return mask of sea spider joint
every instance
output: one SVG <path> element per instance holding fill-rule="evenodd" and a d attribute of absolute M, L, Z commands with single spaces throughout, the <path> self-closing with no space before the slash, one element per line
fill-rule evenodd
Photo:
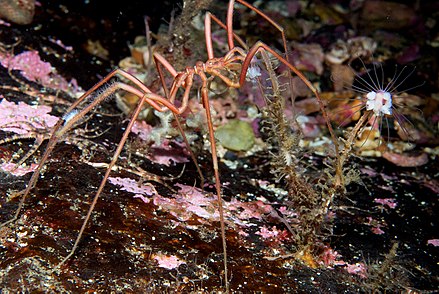
<path fill-rule="evenodd" d="M 251 81 L 255 81 L 256 78 L 261 76 L 261 71 L 259 67 L 255 65 L 250 65 L 252 66 L 249 66 L 246 76 L 246 80 Z"/>
<path fill-rule="evenodd" d="M 73 110 L 63 115 L 62 118 L 64 121 L 64 125 L 68 122 L 74 117 L 78 114 L 79 110 Z"/>

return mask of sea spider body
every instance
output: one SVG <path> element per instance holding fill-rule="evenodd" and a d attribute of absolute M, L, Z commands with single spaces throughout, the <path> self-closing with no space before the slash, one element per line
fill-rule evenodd
<path fill-rule="evenodd" d="M 121 69 L 115 69 L 80 97 L 66 110 L 66 114 L 52 128 L 45 151 L 21 196 L 17 209 L 10 219 L 0 224 L 0 228 L 14 222 L 18 217 L 27 197 L 35 186 L 42 170 L 58 142 L 71 130 L 78 126 L 97 107 L 118 91 L 125 91 L 139 98 L 136 106 L 109 163 L 93 199 L 71 250 L 54 269 L 60 268 L 74 253 L 79 244 L 99 198 L 126 143 L 137 118 L 145 105 L 151 106 L 155 111 L 166 113 L 171 112 L 188 149 L 191 150 L 179 120 L 181 114 L 187 110 L 194 80 L 197 76 L 201 81 L 200 94 L 201 102 L 205 110 L 206 120 L 209 137 L 216 194 L 216 200 L 219 216 L 224 267 L 223 271 L 225 292 L 229 293 L 229 281 L 227 261 L 226 230 L 221 185 L 215 139 L 215 132 L 212 120 L 210 99 L 208 94 L 210 81 L 215 78 L 222 80 L 228 87 L 239 88 L 244 84 L 253 58 L 257 55 L 261 55 L 269 68 L 271 64 L 270 58 L 276 59 L 302 80 L 315 96 L 334 142 L 336 141 L 334 133 L 318 91 L 313 85 L 288 59 L 288 48 L 283 28 L 272 19 L 257 8 L 243 0 L 235 1 L 254 12 L 271 24 L 281 35 L 285 53 L 280 53 L 261 41 L 257 41 L 250 49 L 241 38 L 233 32 L 233 15 L 235 0 L 230 0 L 227 11 L 226 24 L 222 22 L 212 14 L 206 12 L 205 23 L 205 43 L 208 57 L 205 62 L 199 61 L 193 66 L 189 66 L 179 73 L 175 67 L 156 51 L 153 55 L 156 67 L 162 86 L 162 91 L 155 93 L 136 77 Z M 227 33 L 229 49 L 222 57 L 215 57 L 213 47 L 211 25 L 212 20 Z M 195 156 L 190 152 L 203 184 L 203 176 Z M 172 76 L 172 82 L 169 88 L 165 77 L 165 73 Z M 249 75 L 258 77 L 259 73 L 251 70 Z M 122 81 L 111 81 L 117 77 L 122 78 Z M 337 154 L 338 145 L 334 143 Z M 242 47 L 235 46 L 236 41 Z M 338 178 L 337 183 L 343 182 Z"/>

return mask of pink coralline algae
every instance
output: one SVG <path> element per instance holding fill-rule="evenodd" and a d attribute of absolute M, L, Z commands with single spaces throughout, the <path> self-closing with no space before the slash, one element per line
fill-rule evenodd
<path fill-rule="evenodd" d="M 354 264 L 350 264 L 342 260 L 342 256 L 336 251 L 331 248 L 326 247 L 324 251 L 321 256 L 320 264 L 327 266 L 328 268 L 332 268 L 336 266 L 340 266 L 344 268 L 349 274 L 357 275 L 361 278 L 367 278 L 367 268 L 364 263 L 360 262 Z"/>
<path fill-rule="evenodd" d="M 367 278 L 367 268 L 365 264 L 361 262 L 353 264 L 350 264 L 341 259 L 342 257 L 338 252 L 327 246 L 322 254 L 321 253 L 320 259 L 321 259 L 319 263 L 328 267 L 329 268 L 333 268 L 337 266 L 343 267 L 349 274 L 357 275 L 362 278 Z"/>
<path fill-rule="evenodd" d="M 262 226 L 260 230 L 254 234 L 260 235 L 262 238 L 267 239 L 273 239 L 271 238 L 280 239 L 285 239 L 286 235 L 286 231 L 277 229 L 274 225 L 271 229 L 266 227 L 267 226 Z"/>
<path fill-rule="evenodd" d="M 320 260 L 319 263 L 328 267 L 328 268 L 332 268 L 335 266 L 346 266 L 347 264 L 345 261 L 341 260 L 342 256 L 336 251 L 329 247 L 325 246 L 325 250 L 323 252 L 320 256 Z"/>
<path fill-rule="evenodd" d="M 199 217 L 201 222 L 202 219 L 214 221 L 219 219 L 219 214 L 216 208 L 216 198 L 209 194 L 205 193 L 201 190 L 195 187 L 180 184 L 176 184 L 180 189 L 178 194 L 173 194 L 174 198 L 154 197 L 154 204 L 158 206 L 163 210 L 167 211 L 180 221 L 187 221 L 195 215 Z"/>
<path fill-rule="evenodd" d="M 14 56 L 13 56 L 8 53 L 0 53 L 0 64 L 9 70 L 19 70 L 24 77 L 30 81 L 37 82 L 46 87 L 67 91 L 71 89 L 75 91 L 79 90 L 74 79 L 69 83 L 61 76 L 57 74 L 55 70 L 50 63 L 41 60 L 38 51 L 26 51 Z"/>
<path fill-rule="evenodd" d="M 348 273 L 357 275 L 361 277 L 362 278 L 367 278 L 367 269 L 364 263 L 356 263 L 354 264 L 347 264 L 347 265 L 346 269 Z"/>
<path fill-rule="evenodd" d="M 178 220 L 183 222 L 196 217 L 200 223 L 219 220 L 219 213 L 217 207 L 217 199 L 213 194 L 207 193 L 196 187 L 180 184 L 175 184 L 179 189 L 178 193 L 173 194 L 172 197 L 163 197 L 156 192 L 152 184 L 146 184 L 139 185 L 137 181 L 127 178 L 115 178 L 109 177 L 109 183 L 116 185 L 121 186 L 123 190 L 136 194 L 134 197 L 139 199 L 146 203 L 152 203 L 157 206 L 160 210 L 168 212 Z M 250 219 L 255 219 L 263 221 L 265 217 L 276 217 L 272 206 L 261 201 L 241 202 L 233 198 L 230 202 L 224 202 L 224 206 L 226 217 L 226 222 L 233 226 L 237 225 L 246 228 L 256 225 L 249 222 Z M 269 234 L 274 234 L 283 241 L 287 237 L 286 231 L 281 231 L 275 228 L 269 229 L 263 226 L 258 233 L 261 237 L 266 238 Z M 293 213 L 284 209 L 283 214 L 288 217 Z M 241 235 L 247 235 L 244 231 Z"/>
<path fill-rule="evenodd" d="M 165 255 L 161 253 L 159 253 L 153 255 L 153 259 L 157 261 L 158 262 L 158 266 L 164 268 L 171 270 L 172 269 L 178 268 L 181 264 L 183 264 L 187 263 L 181 260 L 177 257 L 172 255 Z"/>
<path fill-rule="evenodd" d="M 244 203 L 239 201 L 233 198 L 227 208 L 232 211 L 236 211 L 237 217 L 241 220 L 247 220 L 251 218 L 262 220 L 264 215 L 269 214 L 273 209 L 269 204 L 265 204 L 261 201 L 257 201 Z"/>
<path fill-rule="evenodd" d="M 148 203 L 152 200 L 153 204 L 157 206 L 162 210 L 167 211 L 176 218 L 181 221 L 187 221 L 195 215 L 203 219 L 212 220 L 216 220 L 220 217 L 215 206 L 216 204 L 216 198 L 213 196 L 195 187 L 178 184 L 176 185 L 180 188 L 179 193 L 173 195 L 173 198 L 169 198 L 159 195 L 152 184 L 140 184 L 135 180 L 128 178 L 110 177 L 109 180 L 110 184 L 121 186 L 121 189 L 135 194 L 134 198 L 140 198 L 143 202 Z"/>
<path fill-rule="evenodd" d="M 108 180 L 111 184 L 115 185 L 120 186 L 122 190 L 136 194 L 133 198 L 139 198 L 144 202 L 148 204 L 149 200 L 146 196 L 152 196 L 157 194 L 157 193 L 155 189 L 152 185 L 139 185 L 139 182 L 133 179 L 128 178 L 114 177 L 109 177 Z"/>
<path fill-rule="evenodd" d="M 173 147 L 171 144 L 171 140 L 165 138 L 163 139 L 159 138 L 167 131 L 162 128 L 154 128 L 150 125 L 143 121 L 141 122 L 136 122 L 132 128 L 132 132 L 138 135 L 141 140 L 148 142 L 156 140 L 152 146 L 150 146 L 148 154 L 145 155 L 148 159 L 156 163 L 164 165 L 169 166 L 173 163 L 184 163 L 189 162 L 188 155 L 184 150 L 184 148 L 180 148 L 183 144 L 174 141 L 178 148 Z"/>
<path fill-rule="evenodd" d="M 15 56 L 8 60 L 3 60 L 1 64 L 11 70 L 20 70 L 22 75 L 31 81 L 44 80 L 52 71 L 52 66 L 47 62 L 41 61 L 38 51 L 26 51 L 22 53 Z"/>
<path fill-rule="evenodd" d="M 34 172 L 38 166 L 38 164 L 32 164 L 29 166 L 18 166 L 14 163 L 8 162 L 4 163 L 1 163 L 0 166 L 0 170 L 7 172 L 15 176 L 20 177 L 25 175 L 31 172 Z"/>
<path fill-rule="evenodd" d="M 59 118 L 55 116 L 50 115 L 51 107 L 43 105 L 39 106 L 32 106 L 22 102 L 15 104 L 14 102 L 10 102 L 3 98 L 0 103 L 0 128 L 2 131 L 11 132 L 22 135 L 30 135 L 39 129 L 42 130 L 47 130 L 55 125 Z"/>
<path fill-rule="evenodd" d="M 371 228 L 371 230 L 374 234 L 379 235 L 381 235 L 385 233 L 381 228 L 381 226 L 379 225 L 376 227 Z"/>
<path fill-rule="evenodd" d="M 280 246 L 285 241 L 289 239 L 290 233 L 286 230 L 278 230 L 276 226 L 272 226 L 271 228 L 264 225 L 260 228 L 259 232 L 258 230 L 255 234 L 261 236 L 261 238 L 264 242 L 267 245 L 272 248 L 275 248 Z"/>
<path fill-rule="evenodd" d="M 133 133 L 138 135 L 140 139 L 144 140 L 142 141 L 147 141 L 151 140 L 152 133 L 153 131 L 153 127 L 145 122 L 146 121 L 142 121 L 140 122 L 136 121 L 133 126 L 131 130 Z"/>
<path fill-rule="evenodd" d="M 397 205 L 396 200 L 397 199 L 392 198 L 388 198 L 380 199 L 376 198 L 375 200 L 374 198 L 374 202 L 380 204 L 384 206 L 386 206 L 391 209 L 395 209 Z"/>
<path fill-rule="evenodd" d="M 122 189 L 131 193 L 136 193 L 134 197 L 139 199 L 146 203 L 151 203 L 155 206 L 157 210 L 168 213 L 174 217 L 176 224 L 192 229 L 199 225 L 212 224 L 210 222 L 219 221 L 219 214 L 218 210 L 217 199 L 214 194 L 205 192 L 196 187 L 182 184 L 175 184 L 178 188 L 178 192 L 169 197 L 165 197 L 158 194 L 152 184 L 140 184 L 136 181 L 128 178 L 109 178 L 109 182 L 123 187 Z M 266 243 L 271 247 L 278 247 L 285 241 L 290 239 L 291 233 L 285 229 L 281 230 L 274 226 L 268 226 L 260 223 L 274 218 L 282 221 L 279 215 L 270 203 L 260 200 L 248 202 L 241 202 L 234 198 L 229 202 L 223 202 L 225 217 L 225 221 L 228 226 L 236 228 L 239 235 L 245 238 L 252 234 L 259 235 L 261 240 Z M 287 218 L 291 217 L 294 213 L 285 208 L 281 208 L 283 216 Z M 258 229 L 254 229 L 251 227 L 257 227 Z M 198 224 L 194 225 L 195 220 Z"/>
<path fill-rule="evenodd" d="M 163 139 L 159 147 L 152 146 L 149 153 L 145 156 L 151 160 L 151 161 L 168 166 L 169 166 L 173 163 L 182 163 L 189 162 L 188 156 L 180 147 L 176 148 L 170 145 L 171 141 L 167 139 Z"/>
<path fill-rule="evenodd" d="M 55 116 L 50 115 L 51 107 L 42 105 L 40 106 L 32 106 L 20 101 L 18 104 L 8 101 L 0 95 L 1 100 L 0 105 L 0 130 L 17 134 L 24 137 L 32 137 L 39 133 L 47 132 L 55 125 L 59 118 Z M 18 167 L 15 163 L 6 162 L 1 164 L 0 165 L 0 169 L 8 172 L 16 176 L 22 176 L 30 172 L 32 172 L 36 169 L 37 165 L 33 164 L 29 167 L 24 166 Z"/>
<path fill-rule="evenodd" d="M 385 224 L 381 224 L 378 220 L 376 220 L 371 217 L 367 217 L 368 222 L 365 224 L 371 226 L 371 229 L 372 233 L 379 235 L 386 233 L 380 228 L 385 227 Z"/>

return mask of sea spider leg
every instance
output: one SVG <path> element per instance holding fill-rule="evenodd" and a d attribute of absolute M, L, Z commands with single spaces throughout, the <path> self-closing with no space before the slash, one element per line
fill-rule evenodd
<path fill-rule="evenodd" d="M 313 93 L 317 99 L 318 104 L 329 131 L 331 139 L 333 143 L 335 151 L 335 154 L 339 155 L 339 149 L 338 140 L 336 136 L 332 126 L 330 122 L 329 116 L 325 108 L 324 102 L 323 102 L 318 91 L 313 85 L 301 72 L 278 53 L 266 44 L 258 40 L 249 50 L 247 54 L 243 63 L 239 79 L 239 84 L 242 85 L 245 81 L 247 72 L 249 68 L 252 58 L 259 52 L 264 50 L 269 52 L 271 54 L 287 67 L 302 80 L 302 81 Z M 337 156 L 335 166 L 336 175 L 335 176 L 335 187 L 343 187 L 343 176 L 342 169 L 344 160 L 341 156 Z"/>
<path fill-rule="evenodd" d="M 333 129 L 330 123 L 329 117 L 325 109 L 323 101 L 320 96 L 319 92 L 317 90 L 313 85 L 297 68 L 292 65 L 284 58 L 274 50 L 264 43 L 259 40 L 256 44 L 251 47 L 243 63 L 242 70 L 240 74 L 239 80 L 239 84 L 242 85 L 245 81 L 247 71 L 250 65 L 252 59 L 259 51 L 263 50 L 267 51 L 275 57 L 282 63 L 286 66 L 299 77 L 302 81 L 313 93 L 316 97 L 325 120 L 334 143 L 337 142 Z M 335 148 L 337 149 L 337 144 L 335 144 Z"/>
<path fill-rule="evenodd" d="M 16 134 L 10 137 L 0 140 L 0 145 L 11 142 L 19 140 L 28 139 L 32 138 L 36 140 L 35 141 L 31 148 L 21 158 L 15 165 L 15 170 L 19 167 L 30 157 L 34 154 L 45 140 L 49 138 L 49 132 L 45 133 L 42 129 L 35 127 L 31 122 L 22 121 L 17 123 L 19 124 L 13 123 L 4 124 L 0 127 L 6 127 L 9 125 L 15 126 L 18 128 L 23 127 L 24 124 L 32 130 L 25 134 Z"/>
<path fill-rule="evenodd" d="M 229 292 L 228 272 L 227 261 L 227 249 L 225 233 L 225 227 L 224 212 L 222 204 L 221 187 L 215 139 L 209 100 L 208 93 L 208 79 L 204 72 L 209 72 L 211 75 L 216 76 L 223 80 L 228 86 L 238 88 L 239 84 L 224 75 L 218 70 L 214 68 L 219 62 L 225 64 L 243 60 L 244 53 L 242 49 L 238 48 L 231 48 L 224 58 L 215 59 L 213 52 L 211 28 L 211 19 L 218 23 L 222 28 L 227 29 L 227 27 L 218 19 L 210 13 L 206 13 L 205 20 L 205 33 L 206 45 L 208 56 L 208 61 L 204 64 L 198 61 L 194 67 L 187 67 L 184 72 L 177 72 L 171 64 L 162 56 L 158 53 L 153 54 L 156 65 L 166 96 L 171 103 L 175 102 L 177 92 L 180 87 L 185 87 L 184 93 L 181 99 L 181 108 L 186 109 L 193 82 L 194 75 L 198 75 L 202 81 L 201 92 L 202 104 L 205 109 L 209 134 L 209 138 L 211 145 L 211 153 L 215 179 L 215 188 L 216 188 L 221 230 L 224 260 L 224 271 L 226 292 Z M 162 68 L 163 67 L 171 74 L 174 79 L 170 89 L 166 86 L 165 78 Z M 238 35 L 231 33 L 237 39 L 240 44 L 245 45 Z"/>
<path fill-rule="evenodd" d="M 263 12 L 249 3 L 243 0 L 236 0 L 236 1 L 255 12 L 263 18 L 268 22 L 277 30 L 281 33 L 281 36 L 285 54 L 285 59 L 287 63 L 291 65 L 289 57 L 289 51 L 288 47 L 284 28 Z M 235 0 L 231 0 L 229 3 L 229 9 L 227 17 L 228 39 L 229 47 L 230 49 L 234 47 L 233 37 L 230 32 L 233 32 L 233 11 L 232 13 Z M 291 102 L 294 106 L 295 101 L 293 85 L 292 76 L 290 71 L 288 71 L 289 85 L 291 96 Z M 294 107 L 292 109 L 294 111 Z M 293 115 L 295 116 L 294 112 Z"/>
<path fill-rule="evenodd" d="M 287 42 L 284 30 L 284 28 L 278 24 L 271 18 L 263 12 L 257 8 L 243 0 L 237 0 L 236 1 L 250 9 L 262 17 L 267 21 L 281 33 L 281 35 L 287 62 L 289 63 Z M 235 47 L 234 43 L 233 26 L 233 8 L 236 0 L 231 0 L 229 4 L 227 16 L 227 26 L 228 38 L 229 50 Z"/>
<path fill-rule="evenodd" d="M 166 84 L 165 76 L 162 69 L 161 65 L 167 69 L 174 79 L 173 85 L 171 86 L 175 87 L 176 81 L 177 72 L 167 60 L 158 53 L 154 53 L 153 56 L 155 63 L 157 71 L 159 75 L 166 98 L 172 103 L 174 104 L 175 94 L 172 97 Z M 203 189 L 204 185 L 204 177 L 199 166 L 197 159 L 188 141 L 180 121 L 178 116 L 176 113 L 172 113 L 177 124 L 177 126 L 192 160 L 194 163 L 201 181 L 200 185 Z M 185 109 L 187 106 L 187 101 L 186 104 L 181 107 Z M 176 87 L 175 91 L 178 89 Z"/>
<path fill-rule="evenodd" d="M 215 139 L 208 94 L 208 79 L 204 72 L 206 72 L 223 80 L 228 86 L 237 88 L 240 84 L 221 73 L 220 68 L 224 68 L 233 63 L 240 62 L 244 59 L 245 53 L 240 47 L 233 48 L 222 58 L 214 58 L 212 45 L 211 22 L 211 17 L 215 21 L 222 27 L 227 29 L 227 27 L 209 13 L 207 13 L 205 19 L 205 32 L 206 44 L 209 60 L 205 63 L 199 62 L 193 67 L 188 67 L 182 72 L 177 72 L 174 68 L 164 57 L 157 53 L 153 54 L 156 65 L 166 96 L 171 103 L 175 102 L 177 92 L 180 87 L 185 88 L 181 102 L 181 109 L 186 109 L 193 82 L 194 75 L 198 75 L 202 81 L 201 92 L 202 104 L 205 109 L 211 145 L 211 151 L 215 180 L 215 185 L 217 193 L 218 207 L 219 211 L 224 259 L 224 270 L 226 291 L 229 291 L 227 260 L 227 248 L 225 234 L 225 228 L 224 213 L 222 204 L 221 187 Z M 166 86 L 165 78 L 162 68 L 163 67 L 172 75 L 174 79 L 170 89 Z M 244 44 L 242 40 L 232 33 L 227 33 L 234 35 L 240 43 Z M 229 6 L 229 10 L 234 8 Z"/>
<path fill-rule="evenodd" d="M 74 254 L 92 212 L 109 176 L 113 166 L 114 166 L 135 121 L 145 101 L 158 111 L 163 111 L 163 107 L 175 113 L 179 113 L 179 109 L 163 97 L 153 93 L 135 77 L 120 69 L 116 69 L 88 91 L 74 103 L 72 105 L 62 119 L 58 121 L 51 131 L 49 141 L 45 151 L 25 190 L 24 190 L 17 209 L 12 219 L 1 224 L 0 227 L 7 225 L 17 219 L 24 204 L 26 198 L 30 191 L 35 185 L 39 177 L 42 168 L 48 159 L 54 148 L 64 134 L 70 130 L 80 120 L 108 97 L 118 90 L 124 90 L 133 94 L 141 98 L 125 132 L 121 140 L 98 190 L 94 198 L 74 245 L 67 257 L 62 260 L 58 267 Z M 132 86 L 118 82 L 113 83 L 108 87 L 81 110 L 75 109 L 84 101 L 97 89 L 103 85 L 117 74 L 125 77 L 135 84 L 139 86 L 140 90 Z M 74 112 L 74 115 L 69 115 Z"/>
<path fill-rule="evenodd" d="M 228 32 L 228 29 L 226 25 L 214 15 L 209 12 L 206 13 L 205 26 L 205 30 L 206 48 L 208 55 L 208 59 L 213 59 L 214 57 L 212 41 L 212 38 L 208 36 L 211 35 L 211 23 L 210 19 L 215 21 L 219 26 L 227 32 Z M 235 40 L 239 43 L 242 48 L 248 49 L 248 47 L 242 39 L 237 34 L 232 31 L 232 35 Z M 230 50 L 234 47 L 230 48 L 230 46 L 229 47 Z"/>
<path fill-rule="evenodd" d="M 42 167 L 48 159 L 48 157 L 60 138 L 91 110 L 96 105 L 106 98 L 108 95 L 102 95 L 98 97 L 85 109 L 77 113 L 67 121 L 63 119 L 58 121 L 53 128 L 49 135 L 50 140 L 43 156 L 38 165 L 38 167 L 33 174 L 26 188 L 23 192 L 22 198 L 20 200 L 19 205 L 12 219 L 0 224 L 1 227 L 10 223 L 16 220 L 23 206 L 25 199 L 38 180 L 39 175 Z M 89 90 L 69 107 L 64 117 L 69 117 L 69 115 L 76 111 L 77 106 L 84 102 L 94 91 L 103 85 L 114 76 L 118 74 L 125 76 L 130 76 L 129 74 L 121 70 L 115 70 Z M 135 83 L 140 84 L 144 86 L 138 79 Z M 107 88 L 102 94 L 111 89 Z M 157 103 L 155 107 L 159 107 Z"/>
<path fill-rule="evenodd" d="M 144 93 L 140 92 L 134 88 L 128 88 L 132 86 L 129 86 L 121 83 L 117 85 L 114 90 L 123 89 L 141 98 L 138 102 L 137 106 L 115 151 L 112 159 L 106 170 L 106 172 L 97 191 L 88 211 L 74 244 L 69 254 L 57 265 L 55 269 L 59 268 L 66 261 L 73 255 L 81 239 L 81 238 L 99 197 L 103 190 L 111 172 L 113 167 L 116 163 L 119 156 L 122 150 L 134 124 L 145 103 L 147 103 L 154 107 L 157 111 L 162 111 L 162 108 L 157 108 L 153 106 L 156 103 L 150 103 L 156 101 L 165 106 L 174 113 L 178 113 L 178 109 L 160 96 L 150 92 L 148 93 Z"/>

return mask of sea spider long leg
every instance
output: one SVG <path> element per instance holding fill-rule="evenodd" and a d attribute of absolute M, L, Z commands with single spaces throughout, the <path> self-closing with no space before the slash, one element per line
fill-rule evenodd
<path fill-rule="evenodd" d="M 131 93 L 140 98 L 123 135 L 120 140 L 92 202 L 73 246 L 68 255 L 59 263 L 57 267 L 61 265 L 73 255 L 79 243 L 100 195 L 119 156 L 138 116 L 145 103 L 160 112 L 171 111 L 178 120 L 178 116 L 186 110 L 195 76 L 201 78 L 201 100 L 206 113 L 212 157 L 218 206 L 220 216 L 221 232 L 224 260 L 225 289 L 229 292 L 225 227 L 221 193 L 221 186 L 215 140 L 208 93 L 208 83 L 211 77 L 218 77 L 229 87 L 239 88 L 243 85 L 253 57 L 262 52 L 268 52 L 286 66 L 304 82 L 317 98 L 324 116 L 327 116 L 317 90 L 305 76 L 289 62 L 288 57 L 284 57 L 266 44 L 259 41 L 249 49 L 242 40 L 233 31 L 233 15 L 235 0 L 230 0 L 228 8 L 226 25 L 210 13 L 206 13 L 205 24 L 205 35 L 208 58 L 206 62 L 199 61 L 193 66 L 189 66 L 184 70 L 179 72 L 163 57 L 155 52 L 154 57 L 165 95 L 161 96 L 153 92 L 139 80 L 132 75 L 120 69 L 114 70 L 77 100 L 67 111 L 62 120 L 59 120 L 53 129 L 46 149 L 20 200 L 18 208 L 12 219 L 2 224 L 2 226 L 12 222 L 17 218 L 28 194 L 35 185 L 43 166 L 47 161 L 55 146 L 66 132 L 75 126 L 82 118 L 115 92 L 121 90 Z M 211 26 L 211 19 L 227 32 L 229 50 L 223 57 L 215 57 L 213 52 Z M 254 11 L 281 32 L 285 53 L 288 50 L 283 28 L 257 8 L 242 0 L 236 1 Z M 134 85 L 120 82 L 115 82 L 93 97 L 93 93 L 115 76 L 122 76 Z M 173 81 L 169 90 L 166 85 L 162 67 L 166 69 L 173 77 Z M 179 88 L 184 88 L 179 107 L 174 104 Z M 235 46 L 234 41 L 235 39 L 242 47 Z M 327 119 L 331 134 L 334 138 L 332 129 Z M 230 76 L 224 72 L 234 73 Z M 86 104 L 82 109 L 81 104 Z"/>

